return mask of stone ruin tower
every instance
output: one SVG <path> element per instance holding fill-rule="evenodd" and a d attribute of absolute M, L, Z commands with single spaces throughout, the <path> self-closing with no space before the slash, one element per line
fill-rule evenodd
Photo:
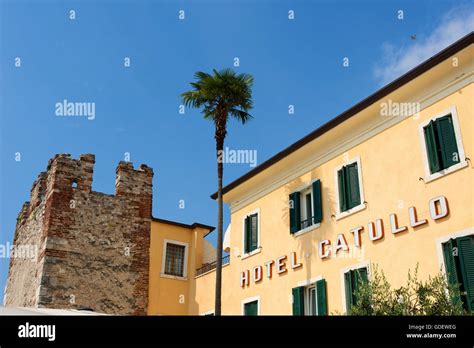
<path fill-rule="evenodd" d="M 84 153 L 77 161 L 67 154 L 59 154 L 49 160 L 47 171 L 40 173 L 32 188 L 30 201 L 24 204 L 18 216 L 13 244 L 13 248 L 23 245 L 33 246 L 36 250 L 34 258 L 11 257 L 4 302 L 6 306 L 88 309 L 109 314 L 146 315 L 147 310 L 153 170 L 144 164 L 136 171 L 130 162 L 120 162 L 116 169 L 116 187 L 115 196 L 92 191 L 93 170 L 96 156 Z"/>

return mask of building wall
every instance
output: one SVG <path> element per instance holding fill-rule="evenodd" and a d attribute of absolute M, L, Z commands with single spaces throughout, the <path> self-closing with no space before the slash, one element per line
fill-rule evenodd
<path fill-rule="evenodd" d="M 202 315 L 212 313 L 214 313 L 215 303 L 215 285 L 216 287 L 215 278 L 216 272 L 213 270 L 195 278 L 196 294 L 194 304 L 195 305 L 190 307 L 190 314 L 195 315 Z M 223 308 L 227 308 L 230 303 L 236 301 L 235 293 L 229 290 L 228 286 L 232 284 L 232 277 L 234 276 L 228 263 L 222 267 L 222 300 Z M 222 313 L 226 315 L 231 313 Z"/>
<path fill-rule="evenodd" d="M 216 249 L 209 241 L 205 240 L 203 240 L 203 264 L 207 263 L 211 263 L 215 261 L 216 261 Z"/>
<path fill-rule="evenodd" d="M 406 283 L 408 270 L 413 270 L 418 266 L 419 275 L 423 279 L 440 271 L 442 262 L 437 246 L 437 239 L 455 233 L 474 233 L 473 200 L 474 175 L 472 160 L 464 168 L 436 180 L 426 183 L 418 178 L 425 178 L 424 161 L 421 150 L 422 140 L 419 136 L 419 124 L 453 106 L 456 108 L 466 157 L 474 157 L 473 128 L 473 115 L 474 86 L 472 82 L 455 90 L 423 109 L 418 117 L 409 117 L 400 122 L 335 156 L 285 184 L 269 189 L 263 189 L 265 180 L 271 184 L 271 179 L 256 178 L 236 189 L 239 193 L 227 194 L 227 202 L 232 205 L 231 261 L 223 278 L 223 314 L 242 314 L 242 299 L 260 296 L 261 314 L 292 314 L 292 288 L 319 277 L 326 278 L 327 285 L 328 313 L 344 313 L 343 283 L 340 275 L 345 268 L 357 265 L 374 264 L 383 270 L 389 282 L 395 287 Z M 319 178 L 322 184 L 323 220 L 320 227 L 300 236 L 292 236 L 289 232 L 289 194 L 310 183 Z M 366 209 L 335 221 L 336 195 L 335 168 L 358 156 L 361 160 L 363 189 L 367 204 Z M 256 209 L 260 209 L 261 252 L 241 260 L 243 217 Z M 286 273 L 277 276 L 274 268 L 272 279 L 265 277 L 257 285 L 251 281 L 249 286 L 240 287 L 240 273 L 284 255 L 288 256 Z M 371 122 L 370 116 L 361 115 L 322 137 L 321 144 L 336 144 L 343 141 L 345 132 L 362 129 Z M 351 250 L 343 257 L 344 251 L 338 251 L 339 258 L 321 259 L 318 255 L 318 243 L 328 238 L 334 246 L 339 233 L 344 234 Z M 428 224 L 395 235 L 390 232 L 389 214 L 396 212 L 400 226 L 409 225 L 408 208 L 412 206 L 416 207 L 419 219 L 428 219 Z M 436 221 L 431 220 L 428 205 L 430 199 L 440 195 L 445 196 L 449 204 L 449 216 Z M 436 74 L 443 75 L 452 83 L 451 72 L 430 71 L 431 79 L 420 80 L 400 91 L 398 95 L 420 94 L 416 84 L 426 83 L 425 88 L 439 84 Z M 368 224 L 382 218 L 385 230 L 384 239 L 373 242 L 368 239 Z M 200 308 L 212 308 L 214 291 L 198 291 L 198 301 Z M 349 254 L 356 250 L 350 230 L 363 225 L 361 254 Z M 293 155 L 296 159 L 287 159 L 288 163 L 313 156 L 311 151 L 313 144 Z M 197 289 L 206 289 L 215 275 L 211 274 L 196 279 Z M 296 252 L 298 262 L 304 264 L 298 270 L 289 269 L 291 252 Z M 232 203 L 236 201 L 243 202 L 253 195 L 258 198 L 248 199 L 250 203 Z M 380 109 L 378 104 L 370 113 Z"/>
<path fill-rule="evenodd" d="M 194 280 L 196 269 L 202 266 L 203 256 L 203 240 L 206 229 L 198 227 L 192 228 L 188 228 L 162 222 L 152 221 L 151 228 L 150 269 L 149 298 L 148 315 L 182 315 L 193 314 L 191 308 L 195 309 L 196 292 L 196 288 Z M 171 242 L 175 241 L 187 244 L 188 255 L 187 260 L 187 274 L 185 278 L 169 276 L 163 273 L 164 247 L 166 239 Z"/>
<path fill-rule="evenodd" d="M 45 241 L 43 237 L 44 233 L 45 193 L 46 188 L 47 172 L 42 172 L 33 184 L 31 191 L 31 202 L 25 202 L 18 216 L 13 243 L 14 247 L 21 246 L 30 253 L 21 258 L 10 258 L 9 275 L 4 299 L 5 305 L 16 306 L 33 307 L 37 305 L 38 293 L 41 277 L 43 264 L 42 260 L 38 260 L 38 251 L 44 249 Z"/>
<path fill-rule="evenodd" d="M 144 165 L 135 171 L 131 163 L 119 162 L 116 173 L 116 195 L 109 195 L 92 191 L 92 178 L 95 155 L 81 155 L 80 160 L 74 160 L 68 155 L 60 154 L 50 160 L 47 172 L 40 174 L 39 180 L 33 186 L 31 203 L 25 205 L 20 213 L 14 239 L 14 247 L 26 243 L 33 243 L 38 251 L 36 260 L 26 260 L 22 258 L 12 258 L 6 292 L 6 306 L 32 306 L 56 308 L 90 308 L 95 311 L 113 314 L 146 314 L 148 285 L 150 231 L 153 170 Z"/>

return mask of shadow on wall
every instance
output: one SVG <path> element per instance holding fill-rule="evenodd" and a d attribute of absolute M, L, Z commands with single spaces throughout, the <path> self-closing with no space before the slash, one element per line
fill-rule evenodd
<path fill-rule="evenodd" d="M 315 229 L 303 235 L 294 237 L 298 245 L 297 254 L 302 256 L 302 260 L 306 275 L 306 280 L 317 275 L 312 273 L 312 266 L 316 258 L 319 259 L 318 252 L 319 242 L 334 236 L 337 228 L 334 216 L 335 212 L 330 209 L 336 205 L 335 192 L 329 188 L 326 182 L 321 180 L 321 194 L 323 198 L 322 203 L 322 218 L 321 227 Z M 284 202 L 281 215 L 283 220 L 288 222 L 288 226 L 290 226 L 290 200 L 289 195 L 294 192 L 301 189 L 306 183 L 309 188 L 311 182 L 320 178 L 316 173 L 312 173 L 310 181 L 304 181 L 300 179 L 294 181 L 290 184 L 285 185 L 285 193 L 286 198 Z M 329 260 L 323 258 L 323 262 Z M 310 242 L 308 244 L 308 238 L 310 238 Z"/>

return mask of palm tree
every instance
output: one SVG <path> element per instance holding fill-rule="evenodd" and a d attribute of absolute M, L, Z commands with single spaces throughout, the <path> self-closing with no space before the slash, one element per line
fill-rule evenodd
<path fill-rule="evenodd" d="M 215 315 L 221 315 L 222 262 L 223 244 L 223 210 L 222 189 L 223 167 L 223 154 L 224 142 L 227 132 L 227 123 L 230 116 L 236 119 L 244 124 L 253 117 L 247 112 L 253 107 L 252 94 L 253 77 L 248 74 L 238 74 L 230 69 L 226 69 L 219 71 L 213 70 L 213 75 L 200 71 L 195 74 L 196 81 L 190 83 L 194 90 L 183 93 L 181 96 L 185 105 L 195 108 L 202 108 L 203 117 L 214 122 L 215 128 L 216 151 L 218 175 L 218 224 L 216 272 L 215 307 Z"/>

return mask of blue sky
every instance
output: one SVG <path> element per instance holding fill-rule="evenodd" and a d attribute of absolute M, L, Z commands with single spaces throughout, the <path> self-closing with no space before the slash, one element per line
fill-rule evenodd
<path fill-rule="evenodd" d="M 241 60 L 237 72 L 251 73 L 255 77 L 253 120 L 244 126 L 231 121 L 226 142 L 228 148 L 255 150 L 260 163 L 351 106 L 418 63 L 427 58 L 473 29 L 474 15 L 473 1 L 249 1 L 245 0 L 181 1 L 0 1 L 0 244 L 12 241 L 17 215 L 24 201 L 28 201 L 31 186 L 39 172 L 45 170 L 48 159 L 57 153 L 69 153 L 77 159 L 81 153 L 94 153 L 96 157 L 93 190 L 114 193 L 115 167 L 128 151 L 136 168 L 142 162 L 155 169 L 153 215 L 186 223 L 199 222 L 216 226 L 217 205 L 208 196 L 216 190 L 215 148 L 212 123 L 202 119 L 199 111 L 187 109 L 184 115 L 179 114 L 180 94 L 188 89 L 196 71 L 233 67 L 235 56 Z M 96 104 L 95 119 L 55 116 L 55 104 L 64 100 L 75 102 L 92 102 Z M 226 164 L 223 182 L 228 183 L 251 169 L 248 164 Z M 4 287 L 8 271 L 8 258 L 0 258 L 0 290 Z M 124 67 L 125 56 L 130 58 L 131 67 Z M 294 105 L 295 114 L 288 114 L 288 105 Z M 287 19 L 289 10 L 294 10 L 294 20 Z M 343 67 L 343 57 L 349 58 L 349 67 Z M 21 58 L 21 67 L 15 67 L 15 58 Z M 178 19 L 180 9 L 184 11 L 185 20 Z M 70 19 L 70 9 L 75 11 L 75 20 Z M 398 19 L 398 10 L 403 10 L 403 20 Z M 186 208 L 180 209 L 179 200 L 184 200 Z M 15 161 L 15 153 L 20 153 L 21 161 Z M 225 225 L 230 221 L 226 210 Z"/>

